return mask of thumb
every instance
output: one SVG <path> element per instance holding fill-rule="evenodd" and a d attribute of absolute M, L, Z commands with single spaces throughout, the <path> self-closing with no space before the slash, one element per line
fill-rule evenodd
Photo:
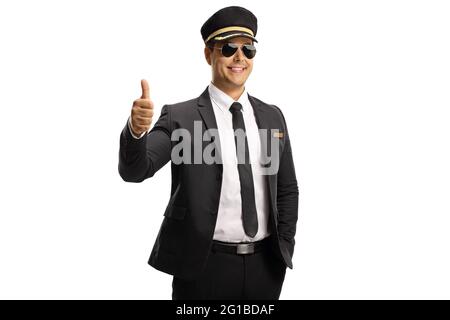
<path fill-rule="evenodd" d="M 150 97 L 150 91 L 149 86 L 147 80 L 143 79 L 141 80 L 141 84 L 142 92 L 141 99 L 149 99 Z"/>

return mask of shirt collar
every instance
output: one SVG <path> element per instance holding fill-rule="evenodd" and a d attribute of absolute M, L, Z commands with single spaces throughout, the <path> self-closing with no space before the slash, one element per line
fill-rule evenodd
<path fill-rule="evenodd" d="M 218 105 L 223 111 L 228 111 L 231 106 L 235 101 L 228 95 L 218 88 L 211 82 L 209 85 L 209 93 L 211 97 Z M 244 90 L 243 92 L 237 101 L 238 102 L 242 105 L 242 112 L 245 112 L 249 102 L 247 89 L 244 86 Z"/>

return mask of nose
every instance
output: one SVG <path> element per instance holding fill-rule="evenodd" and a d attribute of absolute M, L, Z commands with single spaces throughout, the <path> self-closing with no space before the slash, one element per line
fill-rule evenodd
<path fill-rule="evenodd" d="M 241 48 L 240 46 L 236 52 L 233 57 L 234 59 L 234 61 L 240 61 L 244 59 L 244 55 L 242 50 L 242 46 Z"/>

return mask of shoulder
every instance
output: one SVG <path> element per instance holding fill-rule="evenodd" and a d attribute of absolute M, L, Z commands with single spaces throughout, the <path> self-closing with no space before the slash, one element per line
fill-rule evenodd
<path fill-rule="evenodd" d="M 267 103 L 253 96 L 249 95 L 249 98 L 251 102 L 252 100 L 257 103 L 262 107 L 264 111 L 266 111 L 270 112 L 273 116 L 277 116 L 283 119 L 283 122 L 285 122 L 283 113 L 282 112 L 282 111 L 277 105 L 273 104 Z"/>
<path fill-rule="evenodd" d="M 196 109 L 195 107 L 197 104 L 197 98 L 175 103 L 164 104 L 161 110 L 161 115 L 167 115 L 169 122 L 175 121 L 178 119 L 187 119 L 191 118 L 194 114 Z"/>
<path fill-rule="evenodd" d="M 193 98 L 188 100 L 171 104 L 167 104 L 163 106 L 167 108 L 172 112 L 176 111 L 177 112 L 182 111 L 188 108 L 193 108 L 191 107 L 197 105 L 197 98 Z"/>

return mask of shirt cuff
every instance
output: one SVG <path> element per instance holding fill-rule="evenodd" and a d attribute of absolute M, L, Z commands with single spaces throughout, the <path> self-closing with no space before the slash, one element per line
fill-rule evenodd
<path fill-rule="evenodd" d="M 148 131 L 143 132 L 139 137 L 135 135 L 134 134 L 132 128 L 131 117 L 129 117 L 128 122 L 128 126 L 132 137 L 136 139 L 139 139 L 143 137 L 147 132 Z"/>

